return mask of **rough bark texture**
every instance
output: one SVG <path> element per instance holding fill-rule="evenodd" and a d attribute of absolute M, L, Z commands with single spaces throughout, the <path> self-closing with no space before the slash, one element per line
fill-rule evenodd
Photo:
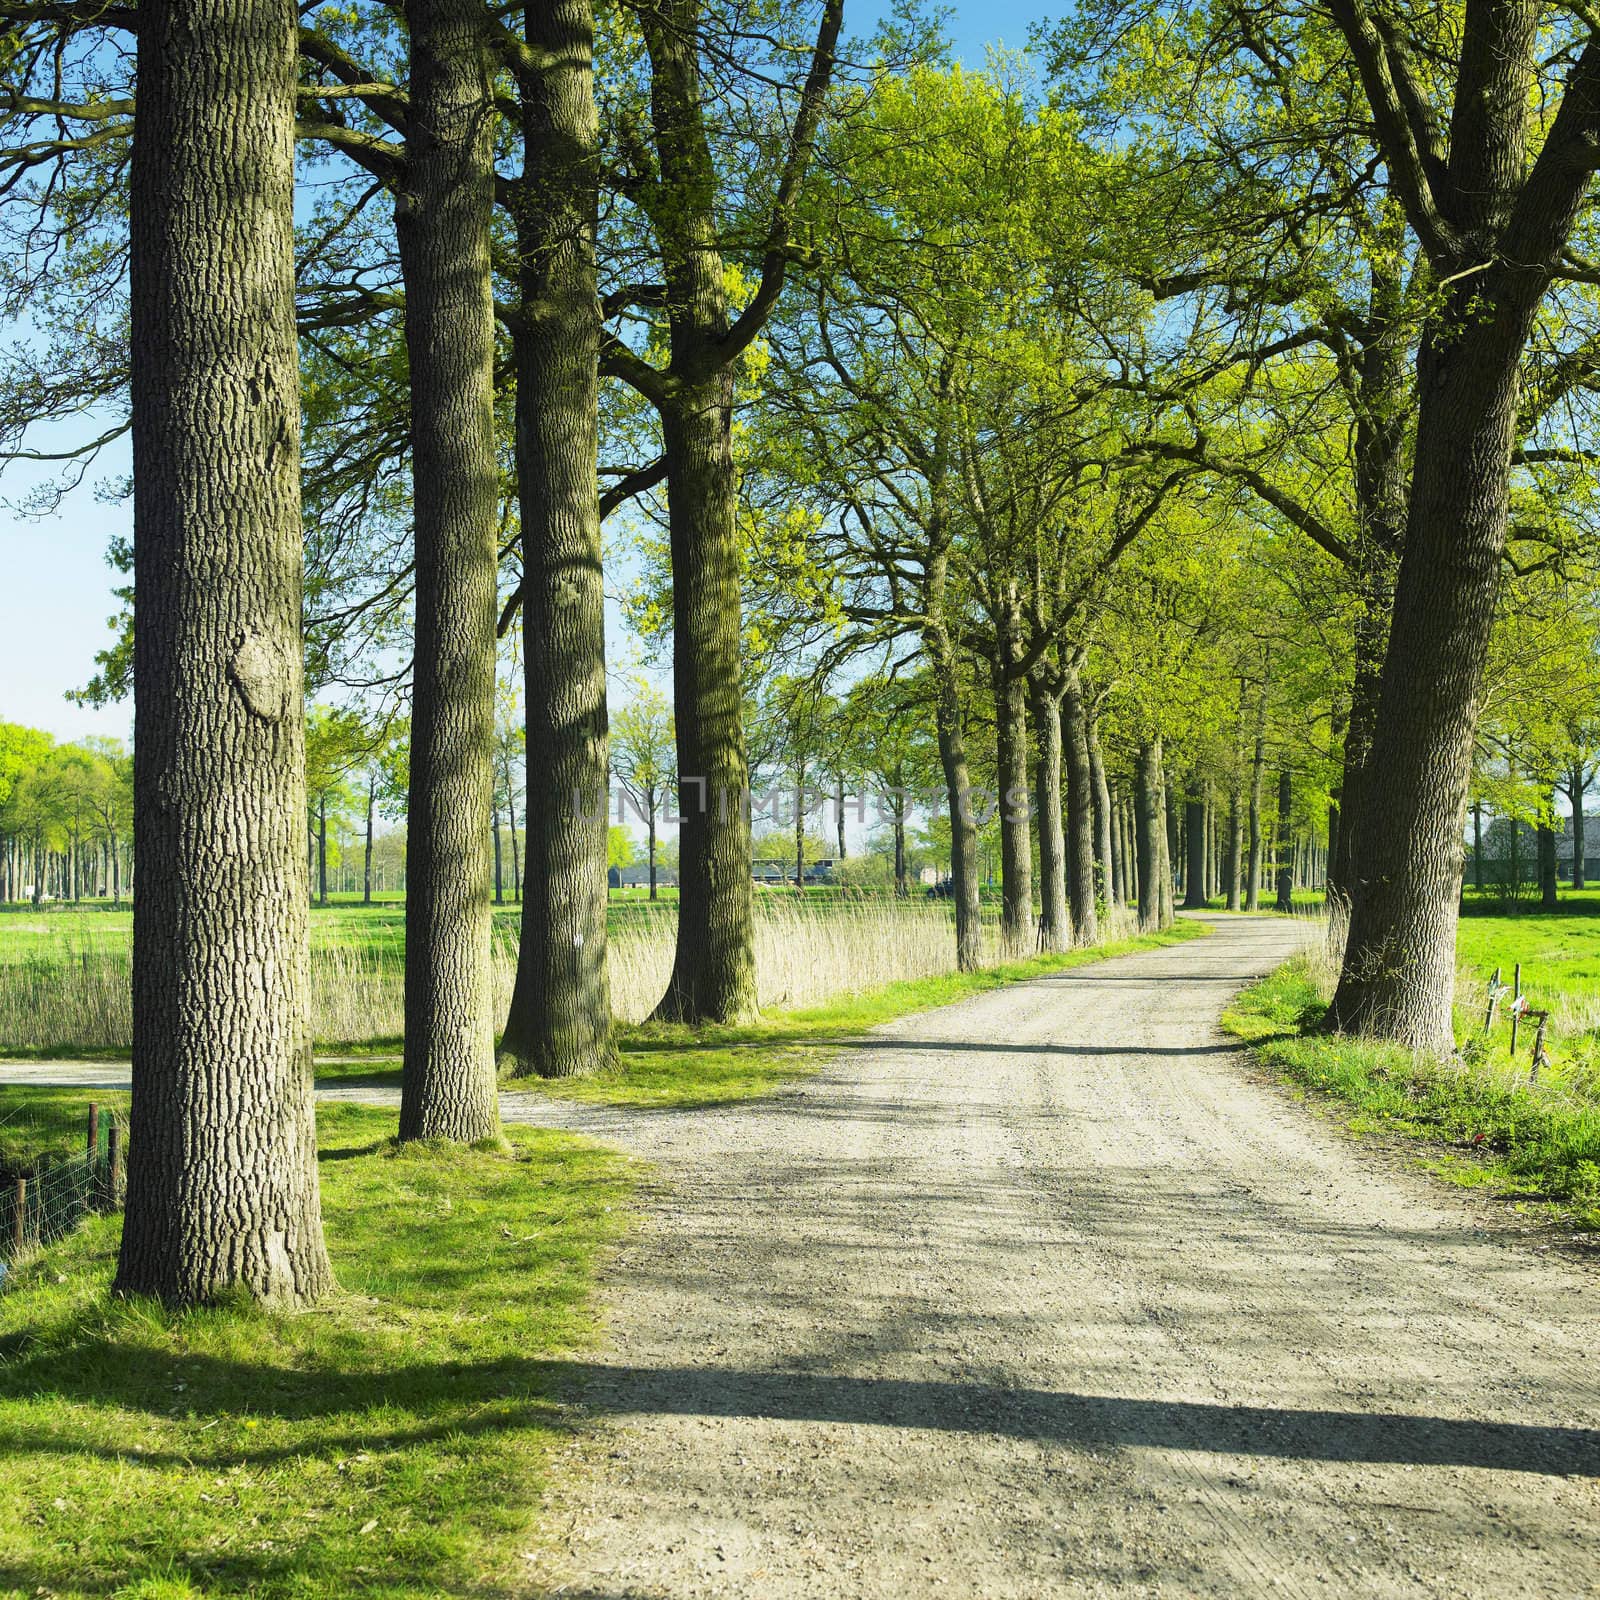
<path fill-rule="evenodd" d="M 1464 819 L 1483 673 L 1507 532 L 1511 451 L 1518 432 L 1518 372 L 1530 331 L 1593 179 L 1600 122 L 1600 44 L 1590 39 L 1569 71 L 1539 152 L 1530 160 L 1542 16 L 1531 2 L 1469 7 L 1464 14 L 1445 165 L 1425 168 L 1401 127 L 1372 19 L 1348 0 L 1337 0 L 1332 15 L 1346 35 L 1376 113 L 1375 129 L 1440 293 L 1422 338 L 1417 361 L 1417 428 L 1407 525 L 1369 764 L 1374 780 L 1363 799 L 1349 939 L 1328 1025 L 1440 1054 L 1451 1050 L 1456 921 L 1464 857 Z"/>
<path fill-rule="evenodd" d="M 1068 677 L 1062 704 L 1062 746 L 1067 778 L 1067 820 L 1066 824 L 1067 878 L 1074 942 L 1081 945 L 1094 944 L 1099 938 L 1095 886 L 1095 829 L 1094 786 L 1087 734 L 1087 718 L 1081 688 L 1075 672 Z"/>
<path fill-rule="evenodd" d="M 994 686 L 1002 884 L 1002 943 L 1009 954 L 1030 950 L 1033 940 L 1031 832 L 1027 762 L 1027 699 L 1025 682 L 1013 672 L 1008 658 L 994 665 Z"/>
<path fill-rule="evenodd" d="M 521 320 L 512 337 L 517 376 L 516 437 L 524 567 L 523 620 L 526 722 L 525 833 L 526 870 L 516 982 L 500 1045 L 499 1068 L 512 1076 L 566 1077 L 599 1071 L 614 1061 L 606 925 L 608 744 L 600 508 L 597 487 L 599 318 L 595 262 L 598 192 L 598 123 L 593 84 L 593 11 L 591 0 L 560 0 L 526 8 L 526 42 L 551 64 L 518 76 L 525 163 L 512 203 L 520 261 Z"/>
<path fill-rule="evenodd" d="M 1350 938 L 1329 1021 L 1344 1031 L 1380 1034 L 1416 1048 L 1443 1053 L 1450 1049 L 1457 904 L 1464 861 L 1463 828 L 1483 659 L 1493 613 L 1506 528 L 1509 456 L 1515 421 L 1515 362 L 1496 372 L 1442 344 L 1430 335 L 1419 364 L 1420 408 L 1416 477 L 1369 765 L 1384 781 L 1367 786 L 1357 827 Z"/>
<path fill-rule="evenodd" d="M 415 543 L 415 648 L 407 825 L 405 1036 L 400 1137 L 473 1141 L 499 1132 L 491 1018 L 489 844 L 485 823 L 492 810 L 498 482 L 493 415 L 494 332 L 489 251 L 495 121 L 482 9 L 472 0 L 413 0 L 407 11 L 411 45 L 409 157 L 404 189 L 396 204 L 410 379 Z"/>
<path fill-rule="evenodd" d="M 680 803 L 680 899 L 675 961 L 667 991 L 655 1014 L 663 1020 L 743 1021 L 756 1013 L 748 773 L 742 716 L 739 563 L 731 437 L 732 378 L 725 368 L 710 380 L 680 393 L 661 413 L 669 469 L 668 490 L 674 609 L 674 682 Z M 721 277 L 704 286 L 704 295 L 722 301 Z"/>
<path fill-rule="evenodd" d="M 1049 683 L 1035 678 L 1031 694 L 1035 778 L 1034 795 L 1039 841 L 1040 922 L 1038 949 L 1051 952 L 1067 948 L 1074 932 L 1069 922 L 1066 847 L 1063 825 L 1061 704 Z"/>
<path fill-rule="evenodd" d="M 139 105 L 131 185 L 132 382 L 136 588 L 135 852 L 140 878 L 134 913 L 132 1126 L 116 1291 L 190 1305 L 242 1290 L 273 1306 L 310 1303 L 333 1287 L 320 1222 L 307 1009 L 307 905 L 299 490 L 299 407 L 292 244 L 296 13 L 284 0 L 151 0 L 139 8 Z"/>

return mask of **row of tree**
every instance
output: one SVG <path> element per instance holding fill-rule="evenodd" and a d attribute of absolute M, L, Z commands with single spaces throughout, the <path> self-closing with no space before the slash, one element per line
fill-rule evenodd
<path fill-rule="evenodd" d="M 525 738 L 522 936 L 499 1070 L 565 1075 L 613 1060 L 606 948 L 607 779 L 678 792 L 680 894 L 676 957 L 659 1019 L 741 1021 L 755 1012 L 749 791 L 753 764 L 800 792 L 830 769 L 820 696 L 859 703 L 874 777 L 897 793 L 920 760 L 943 785 L 958 961 L 979 959 L 977 789 L 999 796 L 1002 931 L 1013 948 L 1096 938 L 1100 906 L 1121 898 L 1159 926 L 1175 891 L 1259 894 L 1275 798 L 1280 893 L 1302 840 L 1352 914 L 1333 1022 L 1435 1050 L 1447 1044 L 1466 805 L 1492 674 L 1542 615 L 1586 612 L 1587 412 L 1596 365 L 1589 183 L 1600 145 L 1600 52 L 1579 16 L 1475 1 L 1423 13 L 1349 0 L 1270 14 L 1228 1 L 1177 17 L 1101 0 L 1042 38 L 1037 57 L 964 74 L 916 8 L 842 46 L 842 0 L 750 18 L 713 0 L 558 0 L 513 16 L 471 0 L 297 11 L 280 0 L 7 0 L 0 162 L 6 298 L 33 320 L 0 381 L 6 435 L 99 409 L 109 425 L 71 464 L 132 429 L 134 522 L 129 628 L 105 656 L 92 693 L 136 688 L 135 1120 L 120 1285 L 183 1301 L 242 1283 L 266 1299 L 310 1300 L 329 1284 L 317 1215 L 304 998 L 307 691 L 364 696 L 366 725 L 404 707 L 408 868 L 403 1138 L 492 1139 L 499 1128 L 488 963 L 498 634 L 519 624 Z M 628 530 L 610 565 L 640 635 L 672 668 L 672 770 L 608 750 L 602 520 Z"/>

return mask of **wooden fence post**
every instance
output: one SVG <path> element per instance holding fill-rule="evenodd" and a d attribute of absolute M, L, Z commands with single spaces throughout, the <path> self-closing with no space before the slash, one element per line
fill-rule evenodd
<path fill-rule="evenodd" d="M 15 1211 L 13 1223 L 13 1258 L 20 1257 L 24 1246 L 26 1230 L 27 1178 L 19 1176 L 15 1184 Z"/>
<path fill-rule="evenodd" d="M 1510 1048 L 1510 1052 L 1513 1058 L 1516 1052 L 1520 1017 L 1520 1009 L 1517 1004 L 1521 997 L 1521 962 L 1514 966 L 1514 986 Z"/>

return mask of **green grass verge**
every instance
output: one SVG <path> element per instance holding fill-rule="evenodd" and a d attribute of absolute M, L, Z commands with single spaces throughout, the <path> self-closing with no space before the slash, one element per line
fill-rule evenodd
<path fill-rule="evenodd" d="M 326 1104 L 318 1109 L 324 1213 L 342 1293 L 326 1308 L 290 1317 L 226 1308 L 177 1314 L 108 1298 L 119 1220 L 98 1217 L 21 1269 L 18 1289 L 0 1297 L 0 1595 L 176 1600 L 195 1595 L 414 1597 L 509 1591 L 529 1545 L 548 1457 L 569 1428 L 552 1394 L 566 1354 L 592 1342 L 590 1291 L 596 1256 L 625 1226 L 632 1179 L 627 1159 L 586 1141 L 543 1131 L 508 1129 L 515 1155 L 394 1148 L 392 1112 Z M 115 1095 L 0 1088 L 0 1115 L 81 1129 L 84 1102 Z"/>
<path fill-rule="evenodd" d="M 1427 1150 L 1426 1165 L 1450 1181 L 1519 1200 L 1544 1203 L 1566 1224 L 1582 1230 L 1600 1229 L 1600 1104 L 1564 1089 L 1561 1083 L 1530 1085 L 1525 1072 L 1472 1049 L 1454 1061 L 1431 1061 L 1393 1045 L 1313 1033 L 1326 1008 L 1302 959 L 1296 959 L 1241 994 L 1221 1018 L 1225 1029 L 1254 1045 L 1257 1059 L 1277 1075 L 1328 1102 L 1351 1108 L 1348 1125 L 1357 1132 L 1378 1132 L 1418 1140 Z"/>

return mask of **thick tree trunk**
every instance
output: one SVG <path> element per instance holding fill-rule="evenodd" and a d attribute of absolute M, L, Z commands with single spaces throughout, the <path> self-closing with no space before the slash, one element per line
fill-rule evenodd
<path fill-rule="evenodd" d="M 497 1136 L 500 1128 L 493 1056 L 488 842 L 482 825 L 492 812 L 498 479 L 493 412 L 494 331 L 489 247 L 496 117 L 482 10 L 475 0 L 410 0 L 410 124 L 405 191 L 396 207 L 410 380 L 415 544 L 415 636 L 408 808 L 404 1065 L 399 1130 L 402 1140 L 438 1138 L 469 1142 Z"/>
<path fill-rule="evenodd" d="M 243 1291 L 270 1305 L 305 1305 L 333 1288 L 320 1222 L 307 1002 L 307 884 L 301 837 L 306 813 L 302 666 L 298 363 L 294 315 L 293 180 L 297 12 L 281 0 L 147 0 L 139 6 L 138 109 L 131 182 L 131 326 L 136 588 L 135 846 L 142 876 L 134 910 L 132 1121 L 116 1292 L 192 1305 Z"/>
<path fill-rule="evenodd" d="M 1291 824 L 1292 796 L 1292 782 L 1289 770 L 1283 769 L 1279 779 L 1277 834 L 1278 856 L 1275 908 L 1280 913 L 1290 913 L 1293 908 L 1293 892 L 1295 881 L 1293 842 Z"/>
<path fill-rule="evenodd" d="M 1200 780 L 1197 776 L 1190 779 L 1194 790 L 1185 801 L 1187 844 L 1184 909 L 1204 909 L 1207 904 L 1207 806 L 1199 790 Z"/>
<path fill-rule="evenodd" d="M 1368 768 L 1383 780 L 1369 785 L 1362 802 L 1349 942 L 1328 1023 L 1345 1031 L 1378 1035 L 1439 1054 L 1451 1049 L 1456 917 L 1464 858 L 1463 827 L 1481 682 L 1506 535 L 1510 452 L 1515 431 L 1518 363 L 1532 311 L 1513 299 L 1475 301 L 1483 286 L 1452 289 L 1451 307 L 1428 332 L 1418 362 L 1419 417 L 1409 520 Z M 1448 317 L 1457 342 L 1449 345 L 1441 333 Z"/>
<path fill-rule="evenodd" d="M 1075 672 L 1069 675 L 1062 703 L 1062 745 L 1067 777 L 1067 823 L 1066 828 L 1067 878 L 1074 942 L 1082 946 L 1098 943 L 1099 933 L 1096 902 L 1094 786 L 1087 731 L 1087 717 L 1079 681 Z"/>
<path fill-rule="evenodd" d="M 678 766 L 681 801 L 679 919 L 673 974 L 655 1016 L 667 1020 L 743 1022 L 756 1013 L 748 774 L 742 718 L 740 562 L 731 443 L 732 376 L 726 370 L 683 392 L 661 411 L 669 469 L 668 490 L 674 609 L 674 672 Z"/>
<path fill-rule="evenodd" d="M 1034 793 L 1039 839 L 1040 919 L 1038 949 L 1053 952 L 1067 948 L 1074 935 L 1068 912 L 1068 877 L 1067 846 L 1063 828 L 1061 704 L 1052 688 L 1041 679 L 1033 680 L 1031 694 L 1035 780 Z"/>
<path fill-rule="evenodd" d="M 521 326 L 515 331 L 517 468 L 524 555 L 523 653 L 526 730 L 524 878 L 517 974 L 500 1046 L 499 1067 L 513 1076 L 565 1077 L 596 1072 L 614 1061 L 607 947 L 607 787 L 609 782 L 600 509 L 597 488 L 599 315 L 596 297 L 598 126 L 593 84 L 593 9 L 591 0 L 559 0 L 525 9 L 526 42 L 549 64 L 518 75 L 525 155 L 512 206 L 520 257 Z"/>
<path fill-rule="evenodd" d="M 1009 652 L 1005 660 L 993 665 L 996 720 L 997 773 L 1000 791 L 999 805 L 1002 889 L 1002 943 L 1008 954 L 1016 955 L 1033 947 L 1031 830 L 1027 756 L 1027 699 L 1025 682 L 1011 670 Z"/>
<path fill-rule="evenodd" d="M 1090 767 L 1093 808 L 1094 849 L 1098 891 L 1109 909 L 1121 900 L 1121 889 L 1115 859 L 1116 854 L 1111 797 L 1098 738 L 1097 719 L 1086 711 L 1086 741 Z"/>
<path fill-rule="evenodd" d="M 1126 905 L 1136 908 L 1139 903 L 1141 889 L 1136 822 L 1136 804 L 1133 794 L 1124 793 L 1119 796 L 1119 816 L 1124 876 L 1123 900 Z"/>
<path fill-rule="evenodd" d="M 1165 822 L 1161 789 L 1159 744 L 1154 740 L 1140 745 L 1135 774 L 1135 817 L 1139 926 L 1141 932 L 1153 931 L 1162 926 L 1161 861 L 1165 848 Z"/>

